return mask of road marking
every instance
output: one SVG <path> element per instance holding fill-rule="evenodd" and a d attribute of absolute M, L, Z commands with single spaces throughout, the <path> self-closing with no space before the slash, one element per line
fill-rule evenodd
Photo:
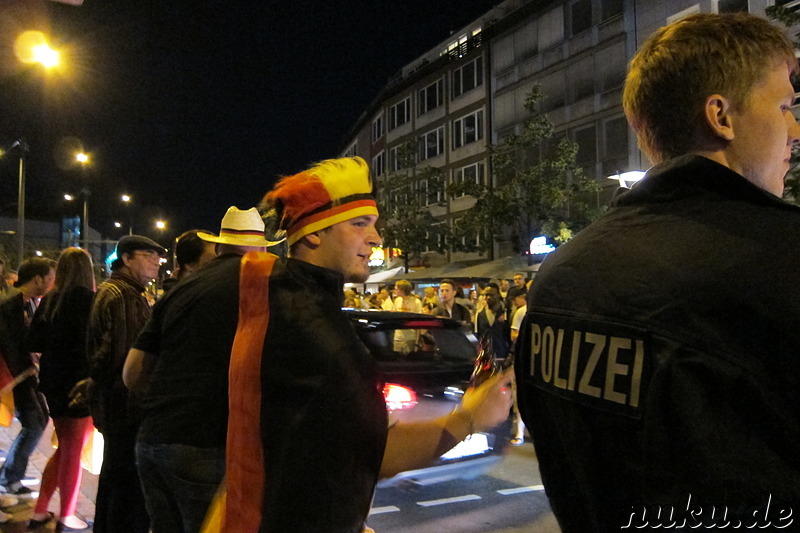
<path fill-rule="evenodd" d="M 385 506 L 383 507 L 375 507 L 370 510 L 369 515 L 374 515 L 394 512 L 398 512 L 401 510 L 395 506 Z"/>
<path fill-rule="evenodd" d="M 529 492 L 540 491 L 544 490 L 544 485 L 533 485 L 535 486 L 519 487 L 510 489 L 506 489 L 498 490 L 497 492 L 502 495 L 512 495 L 516 494 Z"/>
<path fill-rule="evenodd" d="M 482 499 L 479 495 L 471 494 L 467 495 L 442 499 L 419 502 L 417 502 L 417 505 L 425 507 L 429 507 L 454 503 L 477 500 Z"/>

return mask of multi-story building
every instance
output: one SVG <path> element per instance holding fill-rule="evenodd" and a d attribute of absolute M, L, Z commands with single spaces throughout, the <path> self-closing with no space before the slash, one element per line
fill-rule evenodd
<path fill-rule="evenodd" d="M 640 151 L 623 115 L 621 97 L 627 64 L 639 45 L 658 27 L 694 12 L 748 11 L 761 15 L 772 0 L 506 0 L 405 67 L 386 85 L 349 132 L 343 155 L 358 155 L 369 161 L 381 194 L 391 194 L 393 181 L 400 175 L 425 176 L 424 168 L 436 168 L 445 173 L 445 182 L 472 180 L 492 184 L 493 177 L 488 146 L 500 143 L 507 134 L 517 132 L 525 116 L 524 99 L 534 85 L 540 85 L 545 96 L 539 108 L 553 122 L 557 136 L 567 138 L 578 145 L 577 164 L 603 187 L 596 200 L 600 204 L 608 202 L 617 182 L 605 178 L 623 172 L 648 168 L 649 163 Z M 454 198 L 420 179 L 415 188 L 440 225 L 452 225 L 476 200 L 470 197 Z M 425 254 L 427 263 L 434 266 L 445 262 L 500 257 L 509 253 L 508 243 L 496 242 L 488 254 L 465 253 Z M 777 0 L 778 4 L 794 6 L 798 1 Z"/>

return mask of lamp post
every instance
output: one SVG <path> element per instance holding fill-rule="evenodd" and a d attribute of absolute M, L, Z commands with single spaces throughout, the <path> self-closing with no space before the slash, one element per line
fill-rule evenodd
<path fill-rule="evenodd" d="M 4 157 L 8 153 L 15 149 L 19 150 L 19 171 L 18 194 L 18 208 L 17 229 L 14 233 L 17 235 L 18 245 L 19 262 L 22 263 L 24 252 L 25 214 L 25 203 L 26 157 L 29 150 L 29 147 L 25 141 L 21 139 L 16 141 L 6 150 L 0 148 L 0 157 Z"/>
<path fill-rule="evenodd" d="M 24 256 L 25 211 L 25 181 L 26 177 L 25 160 L 30 147 L 22 140 L 18 140 L 12 146 L 12 148 L 18 148 L 20 153 L 19 160 L 18 195 L 18 215 L 17 226 L 18 248 L 18 259 L 20 265 L 22 263 Z"/>
<path fill-rule="evenodd" d="M 39 64 L 47 70 L 57 66 L 60 60 L 60 53 L 49 46 L 43 33 L 36 31 L 26 31 L 17 37 L 14 44 L 14 52 L 21 62 L 27 64 Z M 20 139 L 13 143 L 10 149 L 18 148 L 19 152 L 18 214 L 17 229 L 19 262 L 21 263 L 24 257 L 25 217 L 25 189 L 26 169 L 25 160 L 30 148 L 24 140 Z"/>
<path fill-rule="evenodd" d="M 132 196 L 128 194 L 122 194 L 120 198 L 122 202 L 126 205 L 129 213 L 129 235 L 133 235 L 133 213 L 131 205 L 132 203 Z"/>
<path fill-rule="evenodd" d="M 87 182 L 81 192 L 83 199 L 83 215 L 81 237 L 83 248 L 87 251 L 89 251 L 89 202 L 90 192 Z M 85 183 L 86 182 L 86 170 L 85 170 L 90 161 L 89 155 L 84 152 L 77 152 L 75 155 L 75 160 L 82 168 L 82 172 Z"/>

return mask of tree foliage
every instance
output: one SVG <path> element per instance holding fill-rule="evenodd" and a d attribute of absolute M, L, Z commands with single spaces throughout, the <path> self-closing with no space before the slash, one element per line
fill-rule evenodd
<path fill-rule="evenodd" d="M 589 199 L 600 189 L 595 180 L 586 177 L 576 162 L 577 145 L 564 138 L 555 138 L 553 125 L 546 116 L 537 111 L 538 103 L 543 97 L 541 87 L 536 85 L 526 97 L 525 108 L 528 115 L 519 133 L 507 136 L 499 146 L 490 147 L 494 184 L 469 182 L 450 184 L 449 194 L 467 194 L 476 198 L 476 203 L 453 226 L 452 247 L 466 251 L 486 251 L 496 238 L 510 241 L 515 252 L 519 253 L 527 250 L 530 240 L 537 235 L 546 235 L 553 243 L 560 244 L 568 240 L 600 213 L 589 206 Z"/>
<path fill-rule="evenodd" d="M 437 220 L 431 213 L 428 206 L 444 200 L 444 186 L 446 175 L 442 169 L 430 167 L 419 170 L 414 174 L 411 170 L 416 154 L 416 144 L 409 142 L 399 148 L 397 155 L 398 165 L 403 170 L 387 173 L 381 182 L 381 190 L 379 198 L 381 216 L 383 223 L 383 235 L 384 245 L 400 249 L 406 270 L 408 272 L 409 262 L 413 257 L 421 258 L 423 252 L 430 250 L 443 251 L 444 238 L 437 233 Z"/>
<path fill-rule="evenodd" d="M 791 160 L 791 167 L 785 178 L 784 198 L 795 203 L 800 204 L 800 154 L 793 152 Z M 788 28 L 794 27 L 800 24 L 800 12 L 792 10 L 784 6 L 770 6 L 766 8 L 766 13 L 768 17 L 781 23 Z M 800 33 L 796 33 L 794 37 L 795 48 L 800 50 Z M 797 75 L 795 75 L 794 84 L 797 88 Z"/>

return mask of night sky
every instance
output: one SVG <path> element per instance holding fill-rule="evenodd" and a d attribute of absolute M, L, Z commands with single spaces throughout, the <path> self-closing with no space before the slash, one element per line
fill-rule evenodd
<path fill-rule="evenodd" d="M 342 147 L 344 135 L 385 84 L 402 67 L 496 4 L 488 0 L 290 1 L 85 0 L 83 6 L 75 7 L 42 0 L 0 0 L 0 143 L 5 146 L 22 136 L 30 145 L 27 210 L 30 217 L 56 219 L 63 214 L 78 214 L 79 206 L 66 205 L 60 196 L 90 183 L 90 225 L 115 239 L 112 221 L 127 216 L 118 198 L 123 191 L 135 196 L 135 231 L 158 237 L 152 228 L 154 218 L 165 217 L 170 225 L 168 238 L 193 227 L 218 231 L 220 219 L 230 204 L 244 208 L 256 205 L 277 175 L 291 174 L 318 160 L 335 156 Z M 14 57 L 10 40 L 24 29 L 39 29 L 51 35 L 53 47 L 62 50 L 64 69 L 46 74 L 38 67 L 22 66 Z M 16 216 L 16 162 L 8 158 L 0 161 L 0 210 L 4 216 Z M 69 164 L 68 150 L 79 142 L 94 157 L 84 171 Z"/>

